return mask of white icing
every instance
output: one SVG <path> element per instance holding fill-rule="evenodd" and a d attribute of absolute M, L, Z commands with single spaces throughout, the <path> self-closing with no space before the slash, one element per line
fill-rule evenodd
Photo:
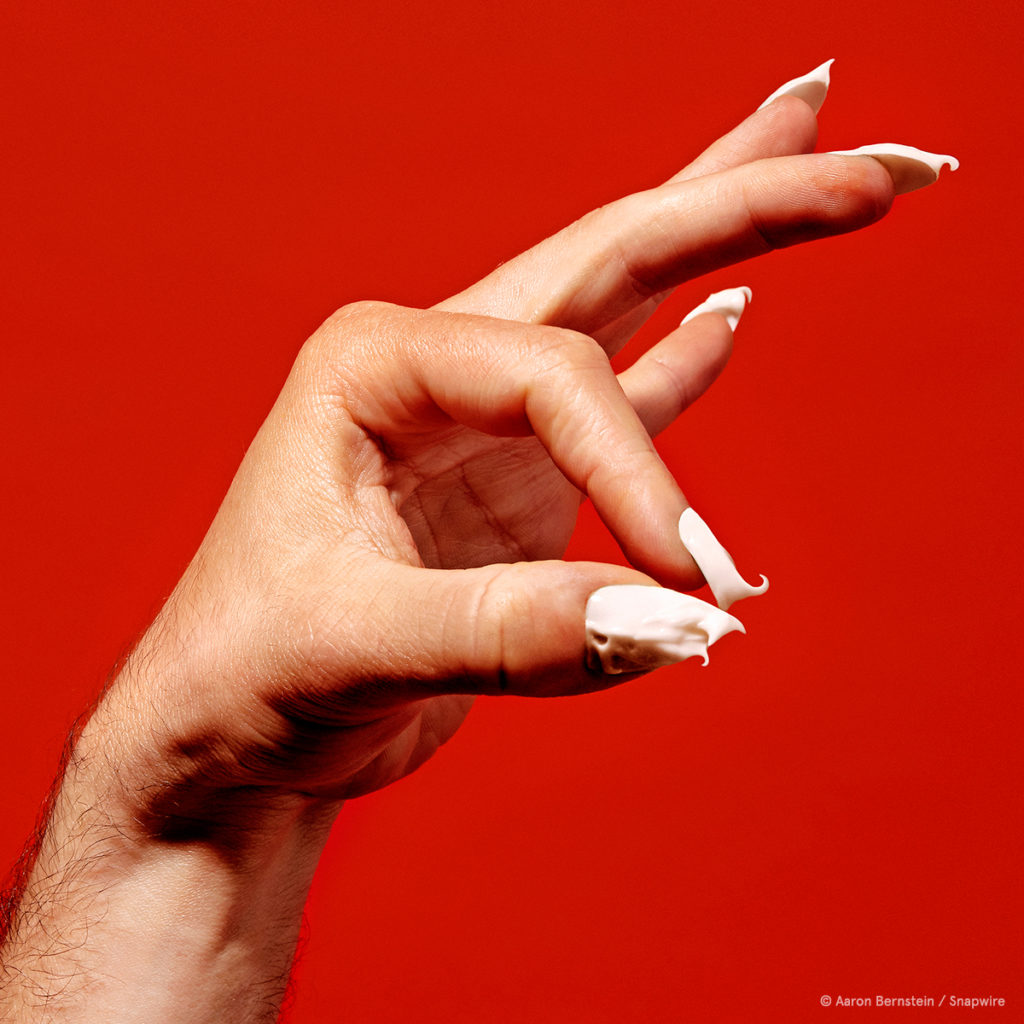
<path fill-rule="evenodd" d="M 720 608 L 728 609 L 732 603 L 743 598 L 764 593 L 768 588 L 768 579 L 762 575 L 760 586 L 754 586 L 746 582 L 739 574 L 731 557 L 701 518 L 691 507 L 682 512 L 679 522 L 680 538 L 703 574 Z"/>
<path fill-rule="evenodd" d="M 827 95 L 830 82 L 830 67 L 835 60 L 830 59 L 807 74 L 791 80 L 782 85 L 763 102 L 758 109 L 762 109 L 781 96 L 786 95 L 794 95 L 806 101 L 817 113 L 820 109 Z"/>
<path fill-rule="evenodd" d="M 655 586 L 615 585 L 598 589 L 589 598 L 586 609 L 586 645 L 588 666 L 609 675 L 649 670 L 699 655 L 708 664 L 707 648 L 727 633 L 734 631 L 746 632 L 739 620 L 721 609 L 690 595 Z"/>
<path fill-rule="evenodd" d="M 707 313 L 718 313 L 724 316 L 734 332 L 747 304 L 752 300 L 752 290 L 748 287 L 743 286 L 727 289 L 713 293 L 702 303 L 689 312 L 680 323 L 684 324 L 697 316 Z"/>
<path fill-rule="evenodd" d="M 892 174 L 898 192 L 902 194 L 935 183 L 943 166 L 948 166 L 952 172 L 958 169 L 959 161 L 953 156 L 928 152 L 904 145 L 892 143 L 882 143 L 863 146 L 852 150 L 832 151 L 832 155 L 855 156 L 870 156 L 880 161 Z"/>

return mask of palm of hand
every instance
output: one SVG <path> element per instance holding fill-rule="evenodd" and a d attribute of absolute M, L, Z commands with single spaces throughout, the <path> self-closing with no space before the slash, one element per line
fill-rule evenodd
<path fill-rule="evenodd" d="M 495 438 L 467 428 L 457 427 L 418 443 L 390 444 L 388 466 L 395 489 L 405 496 L 398 510 L 414 541 L 424 567 L 458 569 L 512 561 L 557 558 L 565 551 L 582 497 L 554 465 L 536 438 Z M 397 732 L 385 741 L 366 765 L 331 793 L 340 798 L 349 798 L 379 789 L 409 774 L 426 761 L 461 725 L 476 698 L 468 695 L 440 695 L 394 711 L 390 718 Z M 359 732 L 345 737 L 359 743 Z M 349 748 L 341 758 L 346 761 L 353 755 Z M 345 734 L 335 734 L 335 743 Z"/>
<path fill-rule="evenodd" d="M 565 479 L 536 438 L 495 438 L 461 426 L 447 433 L 441 443 L 428 443 L 415 450 L 396 449 L 392 470 L 400 493 L 406 494 L 398 510 L 412 536 L 424 565 L 433 568 L 469 568 L 504 562 L 558 558 L 563 554 L 572 532 L 581 498 L 580 492 Z"/>
<path fill-rule="evenodd" d="M 339 484 L 355 484 L 356 502 L 346 506 L 372 540 L 373 558 L 427 570 L 468 570 L 517 562 L 533 563 L 559 559 L 569 544 L 583 494 L 555 463 L 547 447 L 532 432 L 534 424 L 519 416 L 503 421 L 499 411 L 511 390 L 496 384 L 481 418 L 494 433 L 463 424 L 446 409 L 444 376 L 406 388 L 393 388 L 394 359 L 404 359 L 401 328 L 410 323 L 436 340 L 436 324 L 442 323 L 442 346 L 463 353 L 483 329 L 489 334 L 473 365 L 492 383 L 508 378 L 487 363 L 488 346 L 511 334 L 533 336 L 550 328 L 504 320 L 429 314 L 373 306 L 338 315 L 337 324 L 325 333 L 327 352 L 350 368 L 346 384 L 329 386 L 361 438 L 341 469 Z M 457 691 L 432 695 L 397 693 L 386 709 L 362 704 L 363 712 L 345 727 L 320 737 L 318 756 L 320 783 L 310 790 L 335 798 L 353 797 L 385 786 L 417 769 L 460 727 L 475 698 Z M 637 320 L 601 339 L 602 348 L 619 348 L 656 303 L 648 303 Z M 501 626 L 482 615 L 455 630 L 493 635 Z M 542 336 L 558 347 L 580 343 L 580 336 L 571 331 Z M 569 382 L 565 393 L 554 388 L 556 407 L 574 388 Z M 371 560 L 370 574 L 386 573 L 387 569 Z M 459 653 L 453 650 L 447 663 L 458 666 Z M 600 355 L 605 374 L 612 375 L 605 354 Z M 457 686 L 457 672 L 447 685 Z M 399 345 L 386 345 L 397 336 Z"/>

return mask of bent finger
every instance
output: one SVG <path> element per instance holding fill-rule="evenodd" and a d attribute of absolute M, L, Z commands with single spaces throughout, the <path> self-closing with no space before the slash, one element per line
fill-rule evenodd
<path fill-rule="evenodd" d="M 689 554 L 674 541 L 678 518 L 688 504 L 623 390 L 603 351 L 592 339 L 574 332 L 467 316 L 382 307 L 378 327 L 363 322 L 354 348 L 348 350 L 343 370 L 348 410 L 358 426 L 393 447 L 409 434 L 452 422 L 498 436 L 536 436 L 564 476 L 589 498 L 633 564 L 661 581 L 682 589 L 699 585 L 702 578 Z M 358 338 L 371 338 L 362 352 Z"/>

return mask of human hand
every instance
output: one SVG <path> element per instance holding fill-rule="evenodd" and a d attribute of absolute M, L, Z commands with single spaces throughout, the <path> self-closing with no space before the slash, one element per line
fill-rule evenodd
<path fill-rule="evenodd" d="M 305 346 L 281 397 L 255 441 L 199 554 L 122 677 L 121 690 L 156 699 L 168 733 L 153 740 L 154 759 L 188 746 L 173 800 L 206 801 L 209 791 L 256 785 L 333 801 L 384 786 L 419 765 L 454 732 L 476 693 L 568 694 L 609 685 L 583 665 L 583 609 L 590 592 L 609 583 L 642 582 L 690 590 L 701 582 L 698 570 L 675 538 L 675 524 L 686 502 L 649 440 L 708 387 L 729 356 L 732 333 L 722 316 L 702 316 L 675 330 L 616 379 L 607 362 L 677 284 L 698 274 L 786 245 L 863 226 L 886 212 L 894 194 L 893 175 L 875 160 L 811 154 L 816 134 L 815 112 L 805 100 L 785 95 L 752 116 L 667 183 L 598 210 L 429 312 L 365 303 L 340 310 Z M 588 495 L 636 568 L 557 561 L 569 539 L 582 493 Z"/>
<path fill-rule="evenodd" d="M 75 988 L 61 991 L 60 1007 L 87 1007 L 77 1019 L 124 1019 L 127 1006 L 150 1020 L 270 1019 L 280 998 L 309 878 L 340 801 L 386 785 L 421 765 L 458 728 L 476 693 L 570 694 L 611 685 L 583 662 L 584 606 L 592 591 L 615 582 L 694 588 L 701 575 L 675 535 L 686 501 L 650 441 L 709 386 L 730 355 L 732 332 L 723 316 L 701 315 L 674 331 L 617 377 L 608 362 L 679 282 L 791 243 L 862 227 L 886 213 L 894 193 L 921 184 L 903 163 L 812 153 L 820 98 L 811 90 L 783 96 L 758 111 L 669 182 L 601 208 L 430 311 L 365 303 L 341 309 L 310 339 L 246 457 L 200 550 L 159 616 L 136 647 L 78 739 L 6 950 L 24 991 L 66 974 L 61 942 L 74 951 Z M 635 567 L 560 562 L 583 494 L 589 497 Z M 182 903 L 200 908 L 180 927 Z"/>

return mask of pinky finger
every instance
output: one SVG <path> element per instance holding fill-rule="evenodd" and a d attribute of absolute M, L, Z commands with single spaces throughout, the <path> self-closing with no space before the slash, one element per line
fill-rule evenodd
<path fill-rule="evenodd" d="M 726 366 L 732 351 L 734 329 L 749 295 L 749 289 L 732 289 L 714 294 L 686 318 L 684 322 L 619 375 L 619 383 L 652 438 L 666 428 L 708 389 Z"/>

